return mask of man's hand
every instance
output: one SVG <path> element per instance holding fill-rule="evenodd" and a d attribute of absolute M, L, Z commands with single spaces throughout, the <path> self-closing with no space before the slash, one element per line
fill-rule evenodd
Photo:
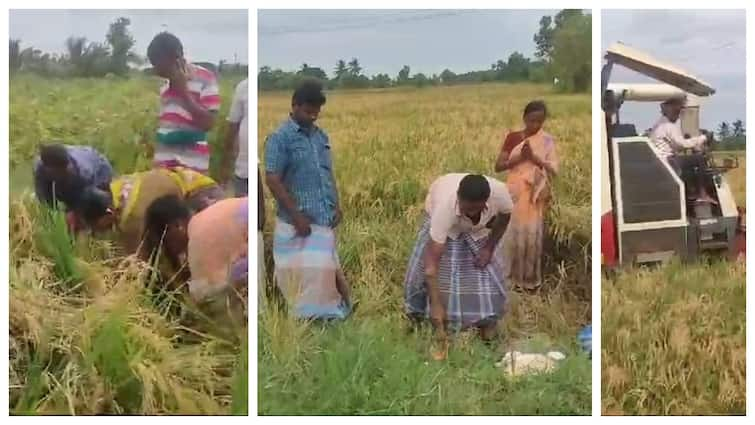
<path fill-rule="evenodd" d="M 427 275 L 426 277 L 428 285 L 428 290 L 430 309 L 430 319 L 433 326 L 438 332 L 445 332 L 446 312 L 445 305 L 443 305 L 438 288 L 438 279 L 436 275 Z"/>
<path fill-rule="evenodd" d="M 429 312 L 430 320 L 435 330 L 437 339 L 441 346 L 431 350 L 431 354 L 435 360 L 444 360 L 447 354 L 446 319 L 446 309 L 440 293 L 437 273 L 439 260 L 446 245 L 437 243 L 431 240 L 426 247 L 425 256 L 425 276 L 429 302 Z"/>
<path fill-rule="evenodd" d="M 710 134 L 707 130 L 703 129 L 700 129 L 700 134 L 705 136 L 706 137 L 706 141 L 710 138 Z"/>
<path fill-rule="evenodd" d="M 296 235 L 300 237 L 308 237 L 311 233 L 311 222 L 308 217 L 301 213 L 298 213 L 293 216 L 294 226 L 296 231 Z"/>
<path fill-rule="evenodd" d="M 478 258 L 476 260 L 475 265 L 479 268 L 485 268 L 490 262 L 494 251 L 486 246 L 482 248 L 479 252 Z"/>
<path fill-rule="evenodd" d="M 715 141 L 715 137 L 713 133 L 707 130 L 701 129 L 703 130 L 700 130 L 702 134 L 706 136 L 706 140 L 704 144 L 704 146 L 711 147 Z"/>
<path fill-rule="evenodd" d="M 188 78 L 181 64 L 177 61 L 175 65 L 172 73 L 170 77 L 170 84 L 171 88 L 172 88 L 180 93 L 185 93 L 187 90 L 187 80 Z"/>
<path fill-rule="evenodd" d="M 445 360 L 447 358 L 448 348 L 448 340 L 446 328 L 446 310 L 439 296 L 434 296 L 436 297 L 430 296 L 430 319 L 435 331 L 434 340 L 431 350 L 431 355 L 434 360 L 439 361 Z M 434 282 L 433 288 L 437 288 L 437 277 L 427 277 Z"/>
<path fill-rule="evenodd" d="M 431 355 L 434 361 L 442 361 L 446 359 L 448 355 L 448 351 L 449 345 L 447 333 L 443 330 L 436 333 L 433 345 L 431 349 Z"/>

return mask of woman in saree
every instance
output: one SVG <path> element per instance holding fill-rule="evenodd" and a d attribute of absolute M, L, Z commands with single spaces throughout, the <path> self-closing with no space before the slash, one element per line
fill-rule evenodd
<path fill-rule="evenodd" d="M 151 271 L 158 271 L 158 279 L 148 278 L 148 282 L 161 282 L 157 287 L 161 288 L 166 287 L 172 290 L 176 290 L 182 287 L 188 280 L 190 276 L 187 264 L 188 227 L 191 214 L 189 207 L 183 199 L 176 195 L 167 195 L 153 201 L 146 210 L 145 219 L 145 228 L 141 250 L 142 259 L 149 262 L 151 266 Z"/>
<path fill-rule="evenodd" d="M 241 198 L 229 198 L 217 202 L 192 217 L 188 225 L 187 259 L 191 276 L 189 291 L 195 302 L 211 298 L 229 290 L 234 290 L 246 300 L 248 284 L 248 197 Z"/>
<path fill-rule="evenodd" d="M 248 238 L 248 197 L 222 199 L 190 217 L 187 202 L 175 195 L 168 195 L 157 199 L 147 208 L 144 244 L 161 274 L 173 276 L 168 282 L 170 287 L 175 288 L 187 283 L 188 293 L 195 302 L 225 310 L 227 298 L 234 312 L 246 314 L 248 266 L 247 252 Z"/>
<path fill-rule="evenodd" d="M 185 201 L 192 214 L 204 209 L 223 197 L 223 191 L 214 180 L 192 170 L 176 168 L 177 169 L 158 169 L 119 176 L 112 180 L 108 190 L 91 188 L 83 192 L 77 214 L 96 232 L 115 229 L 123 246 L 127 253 L 138 253 L 145 235 L 147 210 L 153 202 L 162 197 L 173 195 Z M 152 253 L 140 252 L 140 256 L 146 260 Z"/>
<path fill-rule="evenodd" d="M 506 276 L 514 285 L 530 290 L 539 287 L 542 282 L 542 268 L 544 216 L 551 197 L 551 180 L 557 175 L 558 163 L 554 138 L 542 129 L 547 116 L 546 104 L 541 101 L 532 101 L 525 106 L 523 117 L 525 129 L 511 132 L 506 137 L 495 166 L 496 172 L 507 171 L 506 182 L 514 204 L 510 223 L 503 242 L 503 251 Z"/>

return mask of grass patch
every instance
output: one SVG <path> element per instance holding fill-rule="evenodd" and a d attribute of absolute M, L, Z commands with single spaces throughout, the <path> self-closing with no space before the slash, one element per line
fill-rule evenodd
<path fill-rule="evenodd" d="M 688 265 L 673 263 L 656 269 L 628 271 L 603 281 L 602 322 L 602 385 L 604 414 L 662 415 L 683 415 L 744 414 L 746 402 L 745 391 L 745 303 L 744 264 L 716 261 L 709 264 Z"/>
<path fill-rule="evenodd" d="M 418 90 L 373 90 L 330 93 L 319 122 L 330 137 L 344 220 L 339 230 L 339 256 L 360 306 L 354 316 L 344 323 L 324 327 L 297 323 L 273 307 L 259 321 L 258 388 L 260 414 L 368 414 L 389 415 L 412 414 L 554 414 L 589 414 L 591 405 L 591 361 L 576 348 L 576 335 L 582 325 L 590 322 L 590 267 L 591 132 L 590 95 L 553 95 L 547 86 L 491 84 L 483 86 L 441 87 Z M 470 335 L 460 335 L 454 343 L 447 363 L 429 362 L 429 333 L 408 333 L 403 316 L 403 281 L 429 184 L 440 175 L 452 172 L 478 172 L 504 179 L 492 171 L 506 128 L 520 129 L 522 109 L 528 101 L 540 98 L 547 100 L 550 118 L 545 127 L 557 138 L 562 173 L 555 183 L 555 201 L 547 219 L 551 243 L 546 266 L 548 272 L 545 286 L 536 294 L 511 293 L 500 344 L 489 348 Z M 567 352 L 567 360 L 556 373 L 515 381 L 507 380 L 495 364 L 509 347 L 528 347 L 540 340 L 532 349 L 558 348 Z M 290 93 L 264 93 L 258 97 L 258 135 L 260 142 L 286 119 L 290 105 Z M 266 246 L 271 247 L 272 218 L 265 228 Z M 268 194 L 266 211 L 275 209 Z M 263 144 L 257 147 L 262 158 Z"/>
<path fill-rule="evenodd" d="M 260 338 L 260 354 L 265 360 L 259 371 L 259 402 L 261 415 L 483 415 L 569 415 L 590 413 L 590 362 L 579 350 L 568 336 L 541 346 L 535 345 L 531 349 L 541 349 L 547 346 L 566 347 L 567 358 L 553 374 L 536 376 L 515 380 L 505 377 L 495 364 L 500 358 L 497 352 L 470 335 L 458 334 L 447 362 L 433 362 L 428 359 L 427 344 L 430 339 L 429 330 L 414 334 L 402 327 L 402 318 L 397 314 L 383 319 L 361 320 L 357 318 L 341 325 L 326 327 L 289 323 L 282 331 L 267 320 L 288 320 L 283 318 L 263 319 L 261 329 L 278 329 L 275 333 L 264 331 Z"/>

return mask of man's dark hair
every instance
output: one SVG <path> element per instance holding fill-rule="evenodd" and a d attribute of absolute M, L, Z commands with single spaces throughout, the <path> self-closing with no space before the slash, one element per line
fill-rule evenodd
<path fill-rule="evenodd" d="M 97 220 L 107 214 L 108 209 L 112 207 L 112 197 L 110 193 L 94 187 L 89 187 L 80 194 L 77 200 L 75 209 L 85 222 L 91 225 Z"/>
<path fill-rule="evenodd" d="M 322 93 L 323 89 L 322 85 L 318 80 L 310 79 L 306 79 L 300 83 L 293 93 L 292 100 L 292 105 L 303 105 L 305 104 L 320 107 L 326 103 L 326 96 Z"/>
<path fill-rule="evenodd" d="M 486 177 L 476 174 L 467 174 L 461 181 L 459 185 L 458 194 L 459 199 L 471 202 L 477 202 L 486 201 L 489 199 L 491 191 L 489 183 Z"/>
<path fill-rule="evenodd" d="M 530 102 L 524 107 L 523 117 L 532 112 L 543 112 L 543 114 L 547 116 L 547 110 L 545 102 L 541 100 L 535 100 Z"/>
<path fill-rule="evenodd" d="M 187 205 L 182 199 L 175 195 L 166 195 L 155 200 L 147 208 L 145 216 L 145 233 L 146 239 L 154 244 L 151 248 L 155 249 L 160 242 L 167 227 L 171 224 L 179 220 L 189 219 L 191 214 Z"/>
<path fill-rule="evenodd" d="M 69 163 L 69 158 L 67 150 L 65 146 L 61 144 L 50 144 L 40 146 L 40 161 L 46 166 L 60 168 L 67 167 Z"/>
<path fill-rule="evenodd" d="M 173 34 L 166 32 L 162 32 L 157 34 L 150 43 L 147 50 L 147 56 L 151 64 L 154 66 L 163 58 L 167 56 L 174 57 L 179 57 L 183 55 L 183 47 L 181 41 Z"/>

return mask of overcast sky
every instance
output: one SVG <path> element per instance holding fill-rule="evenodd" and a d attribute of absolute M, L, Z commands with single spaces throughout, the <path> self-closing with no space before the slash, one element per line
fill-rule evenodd
<path fill-rule="evenodd" d="M 394 77 L 404 65 L 409 65 L 412 73 L 421 72 L 427 74 L 439 73 L 447 68 L 458 73 L 467 71 L 487 69 L 498 59 L 507 59 L 512 52 L 518 51 L 529 57 L 533 56 L 535 48 L 533 36 L 538 30 L 540 18 L 544 15 L 555 15 L 556 10 L 371 10 L 266 10 L 258 12 L 258 67 L 263 65 L 290 70 L 300 69 L 302 63 L 323 68 L 331 77 L 337 60 L 357 57 L 366 74 L 387 73 Z"/>
<path fill-rule="evenodd" d="M 745 50 L 745 11 L 687 10 L 604 10 L 602 14 L 602 52 L 611 44 L 619 41 L 645 51 L 663 61 L 677 66 L 702 79 L 717 89 L 712 97 L 703 100 L 701 116 L 701 126 L 714 130 L 721 121 L 745 120 L 745 89 L 746 73 Z M 628 102 L 622 109 L 622 120 L 634 122 L 639 130 L 650 128 L 659 115 L 659 106 L 654 104 L 632 105 Z M 654 82 L 623 67 L 615 66 L 611 78 L 611 82 Z"/>
<path fill-rule="evenodd" d="M 216 63 L 222 59 L 232 63 L 236 54 L 240 63 L 248 63 L 248 10 L 10 10 L 10 39 L 21 39 L 23 48 L 33 46 L 45 52 L 65 53 L 65 40 L 70 36 L 86 37 L 90 41 L 104 42 L 109 24 L 119 17 L 125 17 L 131 20 L 130 29 L 136 41 L 135 50 L 138 55 L 145 56 L 147 47 L 154 35 L 165 30 L 172 32 L 181 39 L 187 57 L 191 60 Z"/>

